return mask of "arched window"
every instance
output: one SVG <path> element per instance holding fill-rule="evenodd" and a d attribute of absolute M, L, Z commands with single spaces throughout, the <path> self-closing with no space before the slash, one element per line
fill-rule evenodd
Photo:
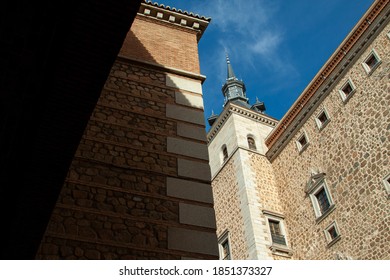
<path fill-rule="evenodd" d="M 254 150 L 256 150 L 256 144 L 254 138 L 250 136 L 247 137 L 248 145 L 249 149 Z"/>
<path fill-rule="evenodd" d="M 222 147 L 223 161 L 224 162 L 226 161 L 228 157 L 228 153 L 226 145 L 223 145 Z"/>

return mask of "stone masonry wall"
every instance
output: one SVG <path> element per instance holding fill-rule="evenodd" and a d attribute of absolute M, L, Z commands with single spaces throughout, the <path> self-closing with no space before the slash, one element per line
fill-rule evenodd
<path fill-rule="evenodd" d="M 390 96 L 389 83 L 390 41 L 388 25 L 368 47 L 359 58 L 335 86 L 326 98 L 273 162 L 277 185 L 286 223 L 289 233 L 289 240 L 294 252 L 293 259 L 330 259 L 341 258 L 364 259 L 389 259 L 390 238 L 389 227 L 389 196 L 382 181 L 390 172 L 390 141 Z M 325 180 L 335 205 L 334 211 L 317 223 L 311 200 L 303 191 L 313 171 L 326 172 Z M 382 62 L 374 72 L 368 75 L 361 64 L 373 48 L 377 52 Z M 324 234 L 324 229 L 334 221 L 338 224 L 341 237 L 339 241 L 329 246 Z M 352 96 L 344 103 L 338 91 L 349 77 L 357 88 Z M 325 108 L 331 121 L 320 131 L 315 122 L 316 115 Z M 300 153 L 295 142 L 304 131 L 310 141 L 307 149 Z"/>
<path fill-rule="evenodd" d="M 266 157 L 255 153 L 251 153 L 250 156 L 251 161 L 250 162 L 251 167 L 254 171 L 256 179 L 258 194 L 261 199 L 261 210 L 267 210 L 278 213 L 283 214 L 284 209 L 280 202 L 278 190 L 274 187 L 275 185 L 275 177 L 272 166 Z"/>
<path fill-rule="evenodd" d="M 212 194 L 210 183 L 211 177 L 208 161 L 201 88 L 201 78 L 187 77 L 180 74 L 181 60 L 171 62 L 171 66 L 176 66 L 175 74 L 167 73 L 166 69 L 146 63 L 124 58 L 123 54 L 114 63 L 97 105 L 85 130 L 37 255 L 37 259 L 216 259 L 218 254 Z M 181 49 L 191 45 L 191 49 L 187 54 L 189 61 L 197 62 L 198 57 L 191 51 L 196 48 L 191 44 L 197 44 L 195 32 L 191 33 L 186 30 L 184 34 L 191 34 L 194 38 L 182 41 Z M 148 53 L 141 40 L 128 37 L 125 45 L 139 48 L 138 52 Z M 149 29 L 150 22 L 137 19 L 134 27 L 138 35 L 143 21 Z M 164 52 L 152 54 L 158 62 L 165 63 Z M 175 27 L 168 34 L 181 33 Z M 154 20 L 154 30 L 162 27 Z"/>
<path fill-rule="evenodd" d="M 229 238 L 230 242 L 232 259 L 239 259 L 243 260 L 248 258 L 248 250 L 245 237 L 243 217 L 241 212 L 241 208 L 238 193 L 238 184 L 237 179 L 235 176 L 236 169 L 234 161 L 232 157 L 213 181 L 212 188 L 213 186 L 213 195 L 216 199 L 215 210 L 217 225 L 217 236 L 219 237 L 227 231 L 229 232 Z"/>
<path fill-rule="evenodd" d="M 263 155 L 251 152 L 250 154 L 250 166 L 255 177 L 257 196 L 259 201 L 258 205 L 260 214 L 258 218 L 261 223 L 261 234 L 264 238 L 267 245 L 266 251 L 262 254 L 268 254 L 271 258 L 284 260 L 291 258 L 288 254 L 280 252 L 275 253 L 270 250 L 270 246 L 273 245 L 269 226 L 267 223 L 267 217 L 263 211 L 266 211 L 282 215 L 284 215 L 284 208 L 281 202 L 278 189 L 276 187 L 276 181 L 274 171 L 272 166 L 268 159 Z M 284 229 L 287 242 L 288 240 L 288 232 L 285 226 Z"/>

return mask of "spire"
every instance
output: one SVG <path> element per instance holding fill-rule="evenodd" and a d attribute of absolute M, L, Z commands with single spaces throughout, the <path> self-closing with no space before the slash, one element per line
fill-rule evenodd
<path fill-rule="evenodd" d="M 225 83 L 222 87 L 222 91 L 225 98 L 225 100 L 224 105 L 225 105 L 229 102 L 234 102 L 238 103 L 243 106 L 248 107 L 250 107 L 248 103 L 248 98 L 246 98 L 246 92 L 245 84 L 241 81 L 238 80 L 235 75 L 228 55 L 226 51 L 227 73 L 227 78 Z"/>
<path fill-rule="evenodd" d="M 228 56 L 228 54 L 226 51 L 227 70 L 227 77 L 228 81 L 230 79 L 236 79 L 233 69 L 232 64 L 231 66 L 230 60 Z"/>

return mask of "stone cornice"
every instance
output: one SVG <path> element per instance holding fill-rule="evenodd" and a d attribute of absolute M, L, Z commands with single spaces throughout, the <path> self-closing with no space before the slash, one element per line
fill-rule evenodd
<path fill-rule="evenodd" d="M 211 142 L 218 133 L 232 113 L 238 114 L 245 117 L 250 119 L 267 125 L 273 127 L 277 125 L 278 121 L 275 119 L 261 113 L 258 113 L 252 110 L 230 103 L 228 103 L 221 114 L 210 129 L 207 135 L 207 139 L 209 143 Z"/>
<path fill-rule="evenodd" d="M 278 125 L 267 138 L 265 142 L 268 148 L 267 157 L 271 160 L 273 160 L 289 140 L 302 125 L 302 121 L 306 120 L 316 107 L 331 91 L 336 83 L 340 78 L 352 65 L 364 48 L 367 43 L 380 28 L 386 20 L 387 23 L 389 16 L 389 0 L 377 0 L 366 13 L 358 23 L 321 69 L 281 120 Z M 383 16 L 380 17 L 381 12 Z"/>
<path fill-rule="evenodd" d="M 211 19 L 203 16 L 189 12 L 163 5 L 164 4 L 153 3 L 150 1 L 146 1 L 142 3 L 138 12 L 138 15 L 144 16 L 148 18 L 153 18 L 162 22 L 174 25 L 174 26 L 179 27 L 185 28 L 191 30 L 196 31 L 198 35 L 197 36 L 198 42 L 206 29 Z"/>

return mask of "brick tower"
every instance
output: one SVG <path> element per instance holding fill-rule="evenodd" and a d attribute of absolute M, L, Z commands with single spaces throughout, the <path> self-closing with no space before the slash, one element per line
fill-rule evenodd
<path fill-rule="evenodd" d="M 202 83 L 205 79 L 200 72 L 197 44 L 211 19 L 145 1 L 141 6 L 108 78 L 96 107 L 86 128 L 46 231 L 37 258 L 42 259 L 215 259 L 218 254 L 213 205 L 203 111 Z"/>

